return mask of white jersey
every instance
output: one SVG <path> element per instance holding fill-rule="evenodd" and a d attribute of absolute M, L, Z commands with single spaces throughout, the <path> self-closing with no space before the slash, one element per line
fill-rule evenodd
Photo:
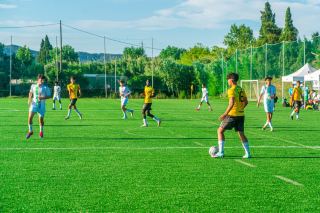
<path fill-rule="evenodd" d="M 54 86 L 54 97 L 59 97 L 60 96 L 61 88 L 60 86 Z"/>
<path fill-rule="evenodd" d="M 122 87 L 119 87 L 119 91 L 121 95 L 122 93 L 121 99 L 124 99 L 124 95 L 125 96 L 131 93 L 131 90 L 126 86 Z"/>
<path fill-rule="evenodd" d="M 265 105 L 273 105 L 274 103 L 274 99 L 270 99 L 270 97 L 275 97 L 276 93 L 276 87 L 272 85 L 269 88 L 267 85 L 263 85 L 265 86 L 262 86 L 261 90 L 261 94 L 265 95 L 264 96 L 264 100 L 263 98 L 264 101 L 263 101 Z"/>
<path fill-rule="evenodd" d="M 209 97 L 208 96 L 208 92 L 207 88 L 202 88 L 202 97 L 205 98 Z M 206 97 L 205 96 L 206 94 Z"/>
<path fill-rule="evenodd" d="M 312 93 L 312 99 L 316 99 L 317 98 L 317 94 L 315 93 L 316 92 Z"/>
<path fill-rule="evenodd" d="M 46 107 L 45 106 L 45 99 L 40 101 L 39 102 L 39 97 L 46 97 L 51 95 L 49 87 L 43 85 L 39 87 L 38 84 L 33 84 L 30 89 L 30 93 L 33 93 L 33 97 L 31 105 L 31 107 L 42 108 Z"/>

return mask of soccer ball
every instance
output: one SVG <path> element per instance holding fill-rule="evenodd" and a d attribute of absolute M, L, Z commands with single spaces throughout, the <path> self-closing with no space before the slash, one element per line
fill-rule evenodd
<path fill-rule="evenodd" d="M 219 152 L 219 148 L 215 146 L 212 146 L 211 148 L 210 146 L 209 153 L 211 156 L 217 154 L 215 153 Z"/>

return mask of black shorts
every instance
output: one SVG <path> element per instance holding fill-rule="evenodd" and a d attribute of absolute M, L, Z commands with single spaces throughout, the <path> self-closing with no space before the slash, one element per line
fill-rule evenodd
<path fill-rule="evenodd" d="M 152 110 L 151 107 L 152 103 L 145 103 L 143 106 L 142 110 L 145 111 L 150 110 L 148 111 Z"/>
<path fill-rule="evenodd" d="M 301 101 L 294 101 L 294 104 L 295 108 L 301 108 Z"/>
<path fill-rule="evenodd" d="M 220 128 L 226 129 L 228 130 L 232 130 L 230 129 L 234 128 L 236 132 L 237 131 L 244 132 L 244 120 L 245 120 L 244 116 L 233 116 L 227 115 L 223 120 L 221 123 Z"/>
<path fill-rule="evenodd" d="M 78 99 L 71 99 L 70 101 L 70 105 L 73 106 L 76 104 L 77 100 Z"/>

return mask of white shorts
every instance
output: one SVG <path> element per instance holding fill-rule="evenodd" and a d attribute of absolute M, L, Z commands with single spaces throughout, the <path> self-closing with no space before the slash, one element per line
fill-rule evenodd
<path fill-rule="evenodd" d="M 53 100 L 55 100 L 61 101 L 60 95 L 59 96 L 55 96 L 54 95 Z"/>
<path fill-rule="evenodd" d="M 209 96 L 207 96 L 203 98 L 202 97 L 201 102 L 207 102 L 208 103 L 209 102 L 208 97 Z"/>
<path fill-rule="evenodd" d="M 30 106 L 29 111 L 29 112 L 33 112 L 38 113 L 39 117 L 42 117 L 42 119 L 45 115 L 46 110 L 45 106 L 44 106 L 40 108 L 34 106 Z"/>
<path fill-rule="evenodd" d="M 269 113 L 273 113 L 274 103 L 273 102 L 270 104 L 264 104 L 264 106 L 265 112 Z"/>
<path fill-rule="evenodd" d="M 121 105 L 127 105 L 128 100 L 128 96 L 127 98 L 122 98 L 121 101 Z"/>

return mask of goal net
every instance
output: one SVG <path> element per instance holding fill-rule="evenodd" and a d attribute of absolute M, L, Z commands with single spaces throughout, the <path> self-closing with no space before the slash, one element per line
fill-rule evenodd
<path fill-rule="evenodd" d="M 245 91 L 248 99 L 254 100 L 258 100 L 259 96 L 259 81 L 257 80 L 241 80 L 241 86 Z"/>

